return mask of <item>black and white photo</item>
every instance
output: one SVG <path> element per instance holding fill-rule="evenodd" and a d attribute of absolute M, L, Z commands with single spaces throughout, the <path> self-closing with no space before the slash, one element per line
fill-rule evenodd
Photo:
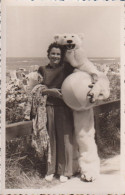
<path fill-rule="evenodd" d="M 4 63 L 3 69 L 4 109 L 3 124 L 4 130 L 2 143 L 4 156 L 2 157 L 3 169 L 3 192 L 10 193 L 57 193 L 67 193 L 72 194 L 87 193 L 92 194 L 119 193 L 123 192 L 123 187 L 121 183 L 124 183 L 123 163 L 124 155 L 122 135 L 124 134 L 123 107 L 124 97 L 122 88 L 123 84 L 123 74 L 122 41 L 123 35 L 121 34 L 123 26 L 121 18 L 124 4 L 121 2 L 87 2 L 51 2 L 49 3 L 42 1 L 38 3 L 34 1 L 29 3 L 25 0 L 26 3 L 22 2 L 3 3 L 5 19 L 4 34 Z"/>

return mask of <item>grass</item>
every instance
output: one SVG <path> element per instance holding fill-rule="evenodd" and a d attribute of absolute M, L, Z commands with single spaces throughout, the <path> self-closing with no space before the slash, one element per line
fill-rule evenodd
<path fill-rule="evenodd" d="M 120 108 L 117 108 L 116 110 L 115 106 L 113 109 L 108 112 L 104 112 L 99 114 L 99 121 L 98 128 L 96 128 L 96 140 L 98 147 L 99 156 L 102 158 L 109 158 L 115 155 L 120 153 Z"/>
<path fill-rule="evenodd" d="M 38 171 L 27 167 L 27 170 L 24 170 L 22 165 L 21 163 L 25 158 L 26 160 L 26 156 L 22 157 L 24 158 L 19 158 L 18 160 L 13 158 L 12 160 L 12 157 L 10 161 L 10 159 L 7 159 L 6 164 L 7 164 L 6 173 L 6 188 L 9 189 L 9 188 L 14 189 L 30 189 L 49 188 L 59 183 L 60 182 L 56 179 L 53 180 L 53 182 L 47 182 Z"/>
<path fill-rule="evenodd" d="M 55 185 L 57 185 L 61 182 L 56 178 L 51 182 L 47 182 L 44 178 L 44 177 L 46 173 L 46 158 L 40 159 L 36 155 L 35 151 L 31 148 L 30 143 L 31 139 L 30 136 L 24 136 L 26 137 L 16 138 L 10 142 L 7 142 L 6 147 L 6 188 L 16 189 L 14 188 L 22 189 L 26 189 L 30 188 L 37 189 L 50 188 Z M 107 159 L 119 154 L 120 152 L 120 123 L 119 125 L 120 117 L 120 109 L 115 109 L 115 108 L 108 112 L 100 113 L 99 116 L 99 129 L 97 129 L 96 134 L 96 140 L 98 147 L 98 152 L 101 159 Z"/>
<path fill-rule="evenodd" d="M 32 189 L 38 188 L 36 189 L 43 188 L 49 188 L 55 185 L 59 184 L 59 180 L 55 178 L 52 182 L 47 182 L 44 178 L 46 171 L 46 160 L 45 158 L 41 159 L 39 159 L 36 155 L 35 151 L 30 147 L 30 136 L 28 137 L 23 137 L 19 139 L 19 138 L 14 139 L 12 142 L 7 142 L 6 149 L 6 175 L 6 188 L 9 189 L 27 189 L 34 188 Z"/>

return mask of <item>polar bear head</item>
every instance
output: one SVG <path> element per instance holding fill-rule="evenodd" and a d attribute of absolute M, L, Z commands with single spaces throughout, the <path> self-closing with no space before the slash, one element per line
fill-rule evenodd
<path fill-rule="evenodd" d="M 77 49 L 81 47 L 84 37 L 83 33 L 79 34 L 58 34 L 54 36 L 54 40 L 55 38 L 56 43 L 63 45 L 65 48 L 65 49 L 69 50 L 73 49 Z"/>

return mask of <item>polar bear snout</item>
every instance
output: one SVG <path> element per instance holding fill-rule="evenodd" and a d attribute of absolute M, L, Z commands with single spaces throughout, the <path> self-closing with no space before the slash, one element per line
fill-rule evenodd
<path fill-rule="evenodd" d="M 74 49 L 76 45 L 74 44 L 73 40 L 69 39 L 68 39 L 65 44 L 65 48 L 68 50 L 70 50 Z"/>
<path fill-rule="evenodd" d="M 68 43 L 64 45 L 64 48 L 68 50 L 71 50 L 75 48 L 75 44 L 69 43 Z"/>
<path fill-rule="evenodd" d="M 57 43 L 63 45 L 66 50 L 70 50 L 78 48 L 81 46 L 83 40 L 83 36 L 82 35 L 74 34 L 61 34 L 59 35 L 55 35 L 54 38 Z"/>
<path fill-rule="evenodd" d="M 70 40 L 67 40 L 67 43 L 72 43 L 74 41 Z"/>

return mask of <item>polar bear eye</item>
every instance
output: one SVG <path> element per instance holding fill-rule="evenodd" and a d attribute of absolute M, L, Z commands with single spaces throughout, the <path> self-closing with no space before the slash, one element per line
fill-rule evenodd
<path fill-rule="evenodd" d="M 66 36 L 63 37 L 66 38 Z"/>
<path fill-rule="evenodd" d="M 73 35 L 72 37 L 74 37 Z"/>

